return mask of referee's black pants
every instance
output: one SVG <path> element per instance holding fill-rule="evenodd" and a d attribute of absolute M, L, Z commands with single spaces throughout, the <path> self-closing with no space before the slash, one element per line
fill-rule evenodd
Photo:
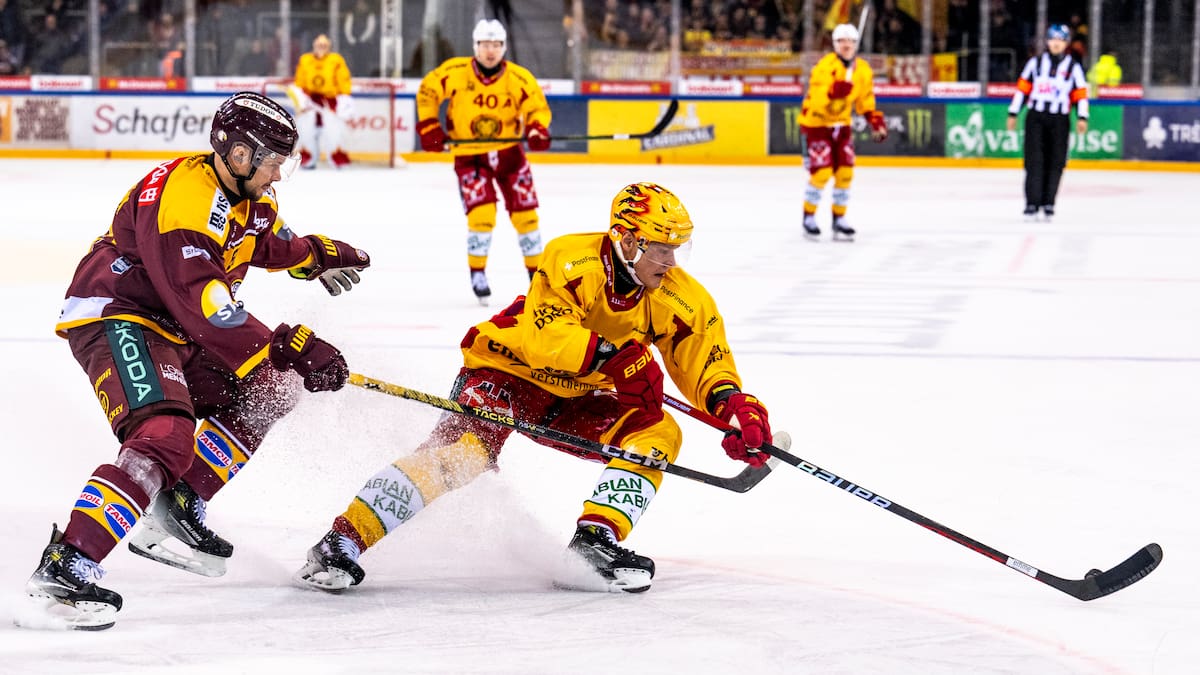
<path fill-rule="evenodd" d="M 1054 205 L 1062 173 L 1066 163 L 1069 147 L 1070 115 L 1041 112 L 1030 109 L 1026 115 L 1024 127 L 1024 166 L 1026 171 L 1025 190 L 1026 204 L 1033 206 Z"/>

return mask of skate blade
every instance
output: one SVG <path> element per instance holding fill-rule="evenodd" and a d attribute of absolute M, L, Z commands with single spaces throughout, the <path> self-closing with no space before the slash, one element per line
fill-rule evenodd
<path fill-rule="evenodd" d="M 811 233 L 806 231 L 803 236 L 806 239 L 810 241 L 820 241 L 820 232 L 815 233 Z"/>
<path fill-rule="evenodd" d="M 618 593 L 622 592 L 639 593 L 649 589 L 651 582 L 651 575 L 647 570 L 623 568 L 613 569 L 615 579 L 609 579 L 603 576 L 594 569 L 581 557 L 567 550 L 560 567 L 555 574 L 552 583 L 553 587 L 560 590 L 600 593 Z"/>
<path fill-rule="evenodd" d="M 615 579 L 607 579 L 594 572 L 590 572 L 586 576 L 572 577 L 563 576 L 552 581 L 553 587 L 559 590 L 600 593 L 640 593 L 649 590 L 651 583 L 651 577 L 648 571 L 637 569 L 614 569 Z"/>
<path fill-rule="evenodd" d="M 115 617 L 118 610 L 112 605 L 100 602 L 81 601 L 71 605 L 43 592 L 31 590 L 28 593 L 28 601 L 19 607 L 14 607 L 13 623 L 18 627 L 36 630 L 67 630 L 96 631 L 105 630 L 115 625 Z"/>
<path fill-rule="evenodd" d="M 853 242 L 855 239 L 855 234 L 851 234 L 838 232 L 834 232 L 832 235 L 832 241 L 838 241 Z"/>
<path fill-rule="evenodd" d="M 147 527 L 133 534 L 128 544 L 129 550 L 138 555 L 169 566 L 206 577 L 220 577 L 226 573 L 226 559 L 191 549 L 177 539 L 174 540 L 189 551 L 188 555 L 182 554 L 167 548 L 163 543 L 171 536 L 153 528 Z"/>
<path fill-rule="evenodd" d="M 326 568 L 316 563 L 309 562 L 292 576 L 294 582 L 305 588 L 337 594 L 349 588 L 354 582 L 353 576 L 342 570 L 335 568 Z"/>

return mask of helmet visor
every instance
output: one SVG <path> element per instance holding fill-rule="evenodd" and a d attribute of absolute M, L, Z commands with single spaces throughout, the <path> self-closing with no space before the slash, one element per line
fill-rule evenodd
<path fill-rule="evenodd" d="M 256 149 L 252 159 L 252 165 L 257 169 L 273 172 L 279 170 L 280 180 L 288 180 L 300 164 L 300 155 L 298 151 L 288 155 L 282 155 L 261 146 Z"/>
<path fill-rule="evenodd" d="M 640 239 L 638 244 L 642 252 L 642 260 L 663 267 L 681 267 L 687 264 L 691 253 L 692 243 L 690 239 L 681 245 L 672 245 L 655 242 L 648 242 L 644 239 Z"/>

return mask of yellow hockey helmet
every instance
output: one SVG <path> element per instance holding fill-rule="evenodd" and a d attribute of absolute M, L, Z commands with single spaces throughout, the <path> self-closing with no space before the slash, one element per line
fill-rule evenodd
<path fill-rule="evenodd" d="M 675 194 L 658 184 L 647 182 L 641 182 L 626 186 L 613 198 L 610 228 L 610 235 L 615 242 L 620 240 L 625 232 L 631 232 L 638 238 L 650 243 L 659 243 L 671 246 L 681 246 L 691 239 L 693 224 L 687 210 Z"/>

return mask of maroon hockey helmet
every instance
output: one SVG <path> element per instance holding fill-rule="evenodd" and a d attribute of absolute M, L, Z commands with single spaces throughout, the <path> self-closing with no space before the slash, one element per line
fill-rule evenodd
<path fill-rule="evenodd" d="M 294 157 L 293 153 L 298 139 L 298 131 L 294 119 L 282 106 L 264 95 L 255 92 L 243 91 L 235 94 L 221 104 L 213 119 L 210 141 L 217 154 L 224 159 L 237 143 L 245 144 L 253 151 L 252 165 L 256 170 L 264 161 L 271 160 L 282 166 Z"/>

